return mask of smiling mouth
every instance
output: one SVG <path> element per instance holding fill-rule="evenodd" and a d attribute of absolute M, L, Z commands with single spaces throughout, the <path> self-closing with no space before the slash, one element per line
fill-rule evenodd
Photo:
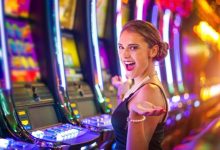
<path fill-rule="evenodd" d="M 135 62 L 125 62 L 125 66 L 127 71 L 132 71 L 135 67 Z"/>

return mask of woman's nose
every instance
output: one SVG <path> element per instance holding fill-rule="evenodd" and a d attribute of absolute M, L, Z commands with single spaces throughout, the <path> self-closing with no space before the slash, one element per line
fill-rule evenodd
<path fill-rule="evenodd" d="M 128 58 L 126 57 L 130 57 L 130 53 L 129 49 L 125 49 L 123 55 L 123 57 Z"/>

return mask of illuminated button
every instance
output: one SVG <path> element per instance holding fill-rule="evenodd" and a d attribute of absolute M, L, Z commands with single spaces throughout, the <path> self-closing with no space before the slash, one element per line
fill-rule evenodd
<path fill-rule="evenodd" d="M 111 116 L 107 114 L 102 114 L 101 117 L 107 119 L 111 118 Z"/>
<path fill-rule="evenodd" d="M 78 113 L 78 110 L 74 110 L 74 114 L 77 115 L 78 115 L 79 111 Z"/>
<path fill-rule="evenodd" d="M 76 103 L 71 103 L 71 107 L 74 108 L 76 107 Z"/>
<path fill-rule="evenodd" d="M 21 115 L 26 115 L 26 112 L 24 111 L 20 111 L 19 110 L 18 115 L 23 116 Z"/>
<path fill-rule="evenodd" d="M 110 98 L 106 98 L 105 100 L 107 103 L 110 102 Z"/>
<path fill-rule="evenodd" d="M 32 129 L 30 125 L 26 125 L 23 127 L 27 130 L 31 130 Z"/>
<path fill-rule="evenodd" d="M 7 139 L 0 139 L 0 149 L 7 149 L 10 143 L 11 142 Z"/>
<path fill-rule="evenodd" d="M 39 130 L 35 131 L 33 131 L 32 134 L 34 137 L 42 139 L 44 136 L 44 132 Z"/>
<path fill-rule="evenodd" d="M 112 104 L 108 104 L 108 107 L 111 108 L 112 108 Z"/>
<path fill-rule="evenodd" d="M 112 111 L 110 109 L 106 109 L 106 113 L 110 113 Z"/>
<path fill-rule="evenodd" d="M 29 123 L 29 121 L 27 120 L 23 120 L 21 121 L 23 125 L 28 125 Z"/>
<path fill-rule="evenodd" d="M 52 129 L 49 128 L 45 130 L 45 132 L 54 133 L 56 133 L 56 131 Z"/>

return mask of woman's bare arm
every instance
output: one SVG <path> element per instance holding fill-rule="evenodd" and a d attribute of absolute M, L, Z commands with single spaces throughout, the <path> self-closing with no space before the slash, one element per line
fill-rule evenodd
<path fill-rule="evenodd" d="M 161 93 L 159 88 L 154 85 L 148 84 L 147 84 L 136 94 L 128 105 L 130 113 L 129 114 L 129 118 L 133 120 L 143 120 L 143 115 L 147 118 L 143 121 L 139 122 L 128 122 L 128 129 L 127 142 L 126 149 L 129 150 L 136 150 L 136 149 L 140 150 L 144 150 L 148 149 L 149 144 L 155 130 L 158 124 L 162 119 L 164 115 L 160 115 L 164 112 L 165 104 L 163 101 L 163 97 Z M 149 105 L 147 105 L 143 106 L 147 109 L 144 110 L 150 110 L 150 112 L 146 112 L 142 111 L 145 109 L 141 109 L 142 104 L 147 103 L 145 102 L 152 104 L 153 106 Z M 154 108 L 156 107 L 155 106 L 160 106 L 158 107 Z M 156 114 L 154 113 L 152 112 L 156 112 Z M 153 110 L 156 109 L 156 111 Z"/>

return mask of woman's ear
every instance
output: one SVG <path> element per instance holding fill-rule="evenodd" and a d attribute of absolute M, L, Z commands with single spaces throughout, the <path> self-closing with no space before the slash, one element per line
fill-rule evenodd
<path fill-rule="evenodd" d="M 157 55 L 159 50 L 159 46 L 158 45 L 154 45 L 150 50 L 150 52 L 149 56 L 152 58 L 153 58 Z"/>

